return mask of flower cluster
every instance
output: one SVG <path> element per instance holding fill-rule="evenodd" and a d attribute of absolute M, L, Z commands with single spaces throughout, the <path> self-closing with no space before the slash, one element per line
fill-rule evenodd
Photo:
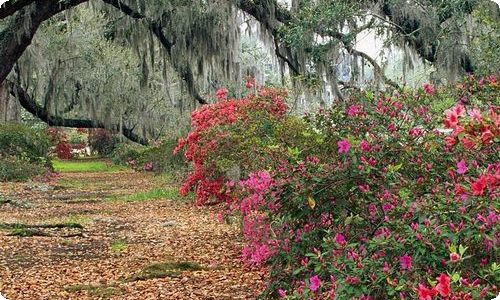
<path fill-rule="evenodd" d="M 199 204 L 214 196 L 228 203 L 231 211 L 242 215 L 245 244 L 243 257 L 248 264 L 266 266 L 270 276 L 266 296 L 294 299 L 490 299 L 498 293 L 498 258 L 500 210 L 497 204 L 500 178 L 500 164 L 498 160 L 499 124 L 499 109 L 491 99 L 498 99 L 500 89 L 493 76 L 478 82 L 469 77 L 463 85 L 449 89 L 438 89 L 428 85 L 415 93 L 409 91 L 376 97 L 371 92 L 361 92 L 335 107 L 301 119 L 287 115 L 264 91 L 257 98 L 267 99 L 265 109 L 258 110 L 255 103 L 238 105 L 227 103 L 236 100 L 224 100 L 193 113 L 193 130 L 179 145 L 186 148 L 185 157 L 194 163 L 194 171 L 184 188 L 196 187 Z M 461 95 L 451 107 L 440 111 L 442 101 L 450 95 Z M 236 161 L 239 167 L 238 179 L 231 178 L 229 171 Z"/>
<path fill-rule="evenodd" d="M 228 135 L 225 131 L 225 127 L 249 124 L 259 118 L 271 120 L 280 118 L 285 115 L 287 108 L 284 102 L 285 93 L 279 90 L 267 89 L 260 89 L 257 95 L 252 94 L 242 99 L 227 99 L 227 89 L 218 89 L 217 96 L 220 102 L 204 106 L 192 113 L 192 131 L 184 138 L 180 139 L 174 153 L 185 149 L 184 155 L 186 160 L 193 163 L 194 169 L 181 187 L 181 194 L 186 194 L 191 190 L 195 189 L 198 204 L 204 204 L 212 198 L 216 202 L 229 202 L 231 198 L 224 188 L 226 179 L 224 169 L 217 160 L 222 156 L 221 151 L 226 150 L 227 144 Z"/>

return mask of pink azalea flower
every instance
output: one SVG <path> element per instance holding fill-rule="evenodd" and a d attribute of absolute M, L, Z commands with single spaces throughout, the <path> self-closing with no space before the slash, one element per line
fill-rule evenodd
<path fill-rule="evenodd" d="M 287 296 L 286 291 L 282 290 L 283 289 L 278 289 L 278 291 L 277 291 L 279 295 L 281 298 L 285 298 Z"/>
<path fill-rule="evenodd" d="M 462 160 L 457 163 L 457 169 L 456 171 L 457 173 L 462 175 L 466 173 L 468 170 L 466 163 L 464 160 Z"/>
<path fill-rule="evenodd" d="M 435 91 L 434 87 L 428 83 L 424 83 L 423 86 L 424 92 L 429 95 L 433 95 Z"/>
<path fill-rule="evenodd" d="M 360 147 L 362 151 L 367 152 L 371 150 L 371 146 L 369 144 L 366 140 L 362 140 L 360 143 Z"/>
<path fill-rule="evenodd" d="M 221 88 L 216 91 L 216 97 L 218 100 L 222 100 L 226 99 L 228 94 L 228 90 L 225 88 Z"/>
<path fill-rule="evenodd" d="M 343 235 L 339 233 L 337 233 L 334 238 L 336 243 L 342 246 L 346 245 L 346 241 L 344 235 Z"/>
<path fill-rule="evenodd" d="M 450 254 L 450 261 L 454 263 L 455 263 L 460 259 L 460 255 L 458 253 L 454 252 L 453 252 L 451 253 Z"/>
<path fill-rule="evenodd" d="M 321 285 L 321 281 L 318 275 L 315 275 L 309 279 L 310 286 L 310 290 L 314 292 L 318 290 Z"/>
<path fill-rule="evenodd" d="M 338 152 L 341 153 L 345 153 L 349 152 L 350 146 L 350 144 L 348 140 L 345 139 L 337 142 L 338 148 Z"/>
<path fill-rule="evenodd" d="M 400 257 L 400 264 L 402 269 L 411 269 L 412 267 L 412 261 L 411 257 L 406 254 L 405 255 Z"/>

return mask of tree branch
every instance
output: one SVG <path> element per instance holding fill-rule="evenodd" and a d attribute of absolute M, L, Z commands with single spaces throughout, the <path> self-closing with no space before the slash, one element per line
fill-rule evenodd
<path fill-rule="evenodd" d="M 14 0 L 10 0 L 12 1 L 8 1 L 0 6 L 0 20 L 5 18 L 15 13 L 19 10 L 35 2 L 35 0 L 20 0 L 16 1 Z"/>
<path fill-rule="evenodd" d="M 43 107 L 36 103 L 36 101 L 30 97 L 20 84 L 8 80 L 7 85 L 11 94 L 17 99 L 23 108 L 44 122 L 51 126 L 55 126 L 77 128 L 105 128 L 120 131 L 120 125 L 106 126 L 103 122 L 84 119 L 70 119 L 52 115 Z M 122 134 L 130 140 L 143 145 L 147 145 L 148 141 L 134 133 L 132 129 L 122 126 Z"/>

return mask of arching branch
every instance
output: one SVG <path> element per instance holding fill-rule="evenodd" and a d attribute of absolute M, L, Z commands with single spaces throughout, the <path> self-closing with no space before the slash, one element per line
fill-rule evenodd
<path fill-rule="evenodd" d="M 19 10 L 29 5 L 34 2 L 36 1 L 34 0 L 10 0 L 12 1 L 8 1 L 0 6 L 0 20 L 5 18 L 15 13 Z"/>
<path fill-rule="evenodd" d="M 8 80 L 7 84 L 9 91 L 19 102 L 23 108 L 44 122 L 51 126 L 55 126 L 77 128 L 105 128 L 120 131 L 120 127 L 119 124 L 107 126 L 102 122 L 85 119 L 72 119 L 51 115 L 44 107 L 40 105 L 33 99 L 29 95 L 20 84 Z M 125 126 L 122 126 L 121 131 L 123 135 L 132 141 L 143 145 L 147 145 L 148 141 L 133 132 L 133 128 L 129 128 Z"/>

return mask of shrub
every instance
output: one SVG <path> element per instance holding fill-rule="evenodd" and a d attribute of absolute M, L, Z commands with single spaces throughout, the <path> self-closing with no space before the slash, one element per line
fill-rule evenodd
<path fill-rule="evenodd" d="M 0 181 L 23 181 L 31 178 L 37 176 L 41 175 L 47 172 L 47 168 L 43 165 L 39 163 L 34 163 L 30 162 L 27 158 L 21 158 L 14 156 L 0 156 Z"/>
<path fill-rule="evenodd" d="M 183 184 L 181 188 L 181 194 L 187 194 L 191 189 L 196 191 L 198 204 L 204 204 L 212 198 L 216 202 L 228 201 L 230 196 L 224 185 L 229 171 L 234 171 L 235 177 L 239 177 L 238 173 L 244 174 L 274 161 L 278 161 L 281 153 L 273 148 L 273 143 L 268 141 L 273 139 L 275 126 L 278 120 L 284 116 L 286 111 L 286 106 L 283 100 L 284 95 L 283 91 L 267 89 L 262 89 L 257 96 L 252 94 L 241 100 L 232 99 L 226 100 L 224 91 L 218 93 L 220 101 L 214 104 L 204 106 L 192 113 L 192 131 L 184 138 L 179 140 L 175 153 L 183 148 L 186 160 L 192 162 L 194 169 Z M 264 151 L 267 155 L 261 155 Z M 278 156 L 273 159 L 274 155 Z"/>
<path fill-rule="evenodd" d="M 110 155 L 114 148 L 117 143 L 117 141 L 113 135 L 108 131 L 104 129 L 93 129 L 89 131 L 88 142 L 90 147 L 92 151 L 97 152 L 100 156 Z"/>
<path fill-rule="evenodd" d="M 0 126 L 0 181 L 25 180 L 35 176 L 43 174 L 49 164 L 48 155 L 50 143 L 48 138 L 43 131 L 35 130 L 21 124 L 3 123 Z"/>
<path fill-rule="evenodd" d="M 154 145 L 146 147 L 130 144 L 120 144 L 116 146 L 111 156 L 114 163 L 118 164 L 127 165 L 136 170 L 145 171 L 152 171 L 158 173 L 172 172 L 181 174 L 187 171 L 187 164 L 180 153 L 176 154 L 173 153 L 177 143 L 177 139 L 170 139 L 166 138 L 155 142 Z"/>
<path fill-rule="evenodd" d="M 65 142 L 61 142 L 57 144 L 55 148 L 55 152 L 58 158 L 61 159 L 70 159 L 73 157 L 70 144 L 69 144 Z"/>
<path fill-rule="evenodd" d="M 130 162 L 137 162 L 141 154 L 144 150 L 143 146 L 132 144 L 121 143 L 116 145 L 113 151 L 110 155 L 110 157 L 114 164 L 125 165 L 130 165 Z"/>
<path fill-rule="evenodd" d="M 193 114 L 193 130 L 179 145 L 187 147 L 186 158 L 194 162 L 195 171 L 187 180 L 183 188 L 196 188 L 199 203 L 206 203 L 208 196 L 224 201 L 243 218 L 243 234 L 247 243 L 243 251 L 243 258 L 251 265 L 266 266 L 270 274 L 270 281 L 266 296 L 296 299 L 490 299 L 498 293 L 496 285 L 500 271 L 497 261 L 499 209 L 497 204 L 500 167 L 498 151 L 500 117 L 497 103 L 499 88 L 494 77 L 477 80 L 468 77 L 466 93 L 461 85 L 439 91 L 429 85 L 414 93 L 409 91 L 376 97 L 371 92 L 362 92 L 333 108 L 298 121 L 281 113 L 277 115 L 264 113 L 254 120 L 250 116 L 259 109 L 245 110 L 249 97 L 227 109 L 230 100 L 203 108 Z M 238 161 L 246 156 L 251 158 L 245 166 L 244 180 L 235 183 L 223 171 L 227 161 Z M 457 98 L 460 103 L 445 111 L 445 118 L 434 114 L 445 109 L 435 104 L 454 95 L 465 94 L 467 98 Z M 467 109 L 463 104 L 478 104 Z M 266 97 L 251 98 L 269 101 Z"/>
<path fill-rule="evenodd" d="M 0 156 L 8 156 L 25 157 L 31 162 L 40 162 L 44 163 L 49 151 L 50 143 L 48 137 L 43 131 L 35 130 L 21 124 L 11 123 L 0 123 Z"/>

